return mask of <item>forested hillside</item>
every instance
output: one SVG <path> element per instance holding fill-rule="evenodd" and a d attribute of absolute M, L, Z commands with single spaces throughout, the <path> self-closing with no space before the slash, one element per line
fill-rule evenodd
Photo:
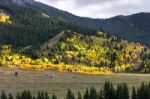
<path fill-rule="evenodd" d="M 4 4 L 0 6 L 1 13 L 0 22 L 0 46 L 1 44 L 0 53 L 0 64 L 3 66 L 13 67 L 17 67 L 23 69 L 37 70 L 44 69 L 55 69 L 61 71 L 66 71 L 82 73 L 95 74 L 109 74 L 113 72 L 137 71 L 148 72 L 150 71 L 149 60 L 149 48 L 145 48 L 141 44 L 137 43 L 130 42 L 121 38 L 114 36 L 104 32 L 104 31 L 100 30 L 96 32 L 97 30 L 89 27 L 77 24 L 71 21 L 69 21 L 61 17 L 55 17 L 50 16 L 44 12 L 28 6 L 23 6 L 12 4 Z"/>
<path fill-rule="evenodd" d="M 11 19 L 12 23 L 11 25 L 9 24 L 1 24 L 0 29 L 0 40 L 1 44 L 12 44 L 15 49 L 21 47 L 34 47 L 31 49 L 33 49 L 41 44 L 45 42 L 51 38 L 55 36 L 55 35 L 63 30 L 67 30 L 67 29 L 78 32 L 87 34 L 94 33 L 95 31 L 94 29 L 88 28 L 85 26 L 81 26 L 74 23 L 68 21 L 60 17 L 51 17 L 42 12 L 26 7 L 26 8 L 15 5 L 0 5 L 0 9 L 6 11 Z"/>
<path fill-rule="evenodd" d="M 150 14 L 148 13 L 140 13 L 132 15 L 126 16 L 118 16 L 107 19 L 95 19 L 82 17 L 76 16 L 72 14 L 55 8 L 41 3 L 39 2 L 33 2 L 31 3 L 26 3 L 26 6 L 28 6 L 32 8 L 37 9 L 46 13 L 51 16 L 60 16 L 66 19 L 80 24 L 89 26 L 95 28 L 102 28 L 102 29 L 119 37 L 122 37 L 135 42 L 141 42 L 139 43 L 150 45 L 150 37 L 149 28 L 150 24 L 147 22 L 149 22 L 149 18 Z"/>
<path fill-rule="evenodd" d="M 100 28 L 104 30 L 109 33 L 113 33 L 115 35 L 119 37 L 122 37 L 131 41 L 137 42 L 148 45 L 149 47 L 150 43 L 149 38 L 150 38 L 149 27 L 150 26 L 148 22 L 149 22 L 150 19 L 149 18 L 150 14 L 148 13 L 140 13 L 127 16 L 118 16 L 107 19 L 95 19 L 82 17 L 76 16 L 72 14 L 65 11 L 60 10 L 56 8 L 43 4 L 39 2 L 37 2 L 33 0 L 1 0 L 0 2 L 4 2 L 7 4 L 11 3 L 16 4 L 20 6 L 27 7 L 31 7 L 29 8 L 35 9 L 44 13 L 50 16 L 59 17 L 61 17 L 65 19 L 73 22 L 74 23 L 75 23 L 88 26 L 90 27 L 99 29 Z"/>
<path fill-rule="evenodd" d="M 149 23 L 150 19 L 149 18 L 150 14 L 148 13 L 137 13 L 139 14 L 135 14 L 128 16 L 119 16 L 104 20 L 103 20 L 100 22 L 101 26 L 101 28 L 105 30 L 105 31 L 109 31 L 115 35 L 123 37 L 131 41 L 138 42 L 149 45 L 150 43 L 150 33 L 149 29 L 148 29 L 150 25 Z"/>
<path fill-rule="evenodd" d="M 137 63 L 141 64 L 141 60 L 142 62 L 140 55 L 144 49 L 140 44 L 136 44 L 108 34 L 101 32 L 97 32 L 97 35 L 87 36 L 81 34 L 69 31 L 66 31 L 62 38 L 61 36 L 61 38 L 60 41 L 56 43 L 56 42 L 51 41 L 44 46 L 46 46 L 45 49 L 42 49 L 41 54 L 50 58 L 51 62 L 55 64 L 58 64 L 62 62 L 66 64 L 72 64 L 76 66 L 76 65 L 83 64 L 89 66 L 95 66 L 100 68 L 103 67 L 107 67 L 111 69 L 116 72 L 125 71 L 136 65 L 136 63 Z M 50 45 L 54 44 L 53 45 L 53 46 Z"/>
<path fill-rule="evenodd" d="M 47 42 L 41 45 L 40 49 L 35 50 L 37 51 L 36 55 L 35 53 L 29 54 L 27 50 L 24 50 L 24 53 L 16 53 L 19 51 L 11 48 L 14 45 L 5 45 L 1 46 L 1 59 L 0 64 L 3 66 L 13 67 L 17 67 L 23 69 L 35 70 L 48 69 L 55 69 L 61 71 L 65 71 L 81 73 L 92 74 L 110 74 L 113 72 L 132 72 L 136 71 L 149 72 L 149 57 L 148 50 L 144 52 L 144 47 L 137 43 L 133 43 L 102 32 L 98 32 L 97 35 L 94 35 L 88 36 L 74 32 L 69 31 L 65 31 L 51 39 Z M 38 58 L 31 58 L 32 54 L 38 56 Z"/>

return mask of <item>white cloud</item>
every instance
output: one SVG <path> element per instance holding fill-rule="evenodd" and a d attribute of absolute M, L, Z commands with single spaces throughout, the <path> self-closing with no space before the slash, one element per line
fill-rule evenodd
<path fill-rule="evenodd" d="M 150 12 L 150 0 L 35 0 L 41 2 L 42 2 L 49 5 L 57 8 L 63 10 L 67 11 L 79 16 L 83 16 L 97 18 L 105 18 L 114 16 L 119 15 L 127 15 L 140 12 Z"/>

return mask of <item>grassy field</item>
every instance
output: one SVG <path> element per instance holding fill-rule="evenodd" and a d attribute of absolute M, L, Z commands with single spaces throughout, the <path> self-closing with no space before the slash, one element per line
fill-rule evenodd
<path fill-rule="evenodd" d="M 93 86 L 99 90 L 103 85 L 105 81 L 109 81 L 113 83 L 115 85 L 118 83 L 124 83 L 122 82 L 128 83 L 130 90 L 132 87 L 133 86 L 139 86 L 141 82 L 150 82 L 150 74 L 129 74 L 121 73 L 109 75 L 88 75 L 82 74 L 66 73 L 55 71 L 48 70 L 46 71 L 27 71 L 15 69 L 11 69 L 0 67 L 0 90 L 4 90 L 9 93 L 10 92 L 14 94 L 16 94 L 17 91 L 22 91 L 20 90 L 28 89 L 32 91 L 36 94 L 37 90 L 41 90 L 48 91 L 49 94 L 56 93 L 60 97 L 64 97 L 66 92 L 68 88 L 72 89 L 76 94 L 79 89 L 82 92 L 84 92 L 86 88 L 89 88 Z M 15 72 L 18 72 L 18 76 L 15 76 Z"/>

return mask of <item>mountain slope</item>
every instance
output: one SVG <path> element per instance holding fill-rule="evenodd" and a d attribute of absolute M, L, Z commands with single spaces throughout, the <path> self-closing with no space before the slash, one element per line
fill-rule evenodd
<path fill-rule="evenodd" d="M 84 36 L 84 35 L 69 31 L 66 31 L 64 35 L 63 33 L 63 38 L 61 35 L 61 39 L 60 39 L 55 43 L 52 41 L 44 44 L 44 46 L 46 46 L 45 50 L 41 50 L 42 55 L 46 56 L 50 59 L 52 63 L 58 64 L 62 62 L 66 64 L 72 64 L 75 66 L 81 64 L 89 66 L 95 66 L 100 68 L 103 67 L 107 67 L 113 69 L 111 70 L 117 72 L 129 70 L 133 67 L 136 67 L 138 62 L 139 65 L 140 65 L 141 64 L 141 60 L 140 55 L 142 53 L 143 47 L 139 44 L 131 43 L 125 40 L 121 39 L 118 38 L 114 36 L 108 35 L 107 34 L 102 32 L 98 32 L 97 35 L 88 36 Z M 139 70 L 140 66 L 138 67 L 138 68 Z M 53 43 L 53 46 L 49 46 L 52 45 Z M 59 36 L 58 34 L 57 38 Z"/>
<path fill-rule="evenodd" d="M 144 43 L 142 44 L 147 44 L 147 46 L 150 42 L 150 31 L 147 29 L 150 25 L 146 23 L 149 22 L 149 17 L 146 16 L 150 16 L 150 14 L 148 13 L 140 13 L 138 14 L 137 14 L 129 16 L 119 16 L 105 20 L 101 21 L 101 26 L 104 30 L 109 31 L 118 36 L 120 36 L 132 41 L 139 42 Z"/>
<path fill-rule="evenodd" d="M 148 24 L 149 20 L 150 13 L 142 13 L 136 14 L 129 16 L 119 16 L 108 19 L 96 19 L 81 17 L 79 17 L 69 13 L 55 8 L 38 2 L 33 3 L 35 4 L 27 3 L 27 5 L 31 7 L 45 12 L 46 13 L 51 16 L 60 16 L 68 20 L 70 20 L 80 24 L 89 26 L 95 28 L 100 28 L 104 30 L 105 31 L 112 33 L 117 36 L 119 37 L 123 37 L 129 40 L 133 41 L 138 42 L 149 45 L 150 43 L 150 33 L 149 28 L 150 24 Z"/>
<path fill-rule="evenodd" d="M 18 53 L 14 52 L 11 48 L 11 45 L 2 45 L 0 49 L 0 64 L 3 66 L 8 66 L 17 67 L 16 66 L 22 69 L 38 70 L 41 69 L 54 69 L 62 71 L 67 71 L 80 73 L 97 74 L 109 74 L 113 72 L 125 72 L 134 71 L 134 68 L 139 71 L 141 69 L 142 59 L 140 56 L 143 52 L 144 47 L 139 44 L 133 43 L 107 34 L 102 32 L 98 32 L 97 35 L 93 35 L 89 36 L 69 31 L 64 31 L 48 41 L 41 46 L 39 51 L 40 55 L 40 57 L 35 59 L 33 59 L 28 56 Z M 137 64 L 139 64 L 138 66 L 137 68 Z"/>
<path fill-rule="evenodd" d="M 148 23 L 150 20 L 149 18 L 150 14 L 148 13 L 141 13 L 128 16 L 118 16 L 108 19 L 96 19 L 81 17 L 79 17 L 69 13 L 55 8 L 41 3 L 33 0 L 0 0 L 9 3 L 7 2 L 12 2 L 21 6 L 25 6 L 33 8 L 37 10 L 41 11 L 50 16 L 57 16 L 65 18 L 67 20 L 69 20 L 75 22 L 79 24 L 88 26 L 94 28 L 102 29 L 107 32 L 112 33 L 117 36 L 120 37 L 122 37 L 131 41 L 137 42 L 141 42 L 139 43 L 150 45 L 150 29 L 149 31 L 150 24 Z"/>
<path fill-rule="evenodd" d="M 1 24 L 0 29 L 0 40 L 1 44 L 9 44 L 13 45 L 15 49 L 22 47 L 32 46 L 33 48 L 31 49 L 33 49 L 40 46 L 40 45 L 56 35 L 60 32 L 64 30 L 70 30 L 82 33 L 88 34 L 96 32 L 94 29 L 84 26 L 78 25 L 72 22 L 70 22 L 60 17 L 51 17 L 47 15 L 40 11 L 26 7 L 25 8 L 20 6 L 14 5 L 0 5 L 0 9 L 8 13 L 8 14 L 11 18 L 12 22 L 11 26 L 10 24 Z M 31 52 L 33 51 L 28 51 Z"/>
<path fill-rule="evenodd" d="M 143 70 L 147 69 L 149 65 L 149 56 L 143 46 L 137 43 L 130 42 L 121 38 L 114 36 L 104 32 L 96 32 L 95 29 L 80 25 L 72 21 L 69 21 L 61 17 L 49 16 L 47 13 L 30 6 L 26 5 L 27 1 L 23 6 L 17 3 L 11 3 L 11 2 L 4 4 L 0 5 L 0 11 L 5 14 L 0 15 L 6 15 L 10 18 L 5 19 L 5 21 L 0 23 L 0 65 L 4 66 L 13 67 L 17 67 L 23 69 L 37 70 L 42 69 L 54 69 L 62 71 L 68 71 L 81 73 L 100 74 L 108 74 L 114 72 L 134 71 L 134 69 L 139 70 L 143 65 Z"/>

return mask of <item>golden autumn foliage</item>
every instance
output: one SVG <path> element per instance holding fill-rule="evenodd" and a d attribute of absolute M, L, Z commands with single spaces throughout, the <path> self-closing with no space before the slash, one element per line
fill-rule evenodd
<path fill-rule="evenodd" d="M 93 74 L 112 74 L 111 70 L 108 68 L 104 67 L 100 68 L 91 66 L 81 65 L 70 65 L 62 63 L 56 64 L 52 64 L 47 58 L 33 59 L 29 57 L 19 54 L 15 53 L 12 53 L 11 48 L 11 46 L 9 45 L 5 45 L 1 47 L 1 54 L 0 61 L 0 65 L 5 66 L 12 68 L 18 68 L 26 70 L 45 70 L 47 69 L 58 70 L 62 72 L 72 72 L 76 73 Z"/>
<path fill-rule="evenodd" d="M 11 45 L 5 45 L 1 46 L 0 53 L 0 65 L 15 68 L 13 67 L 28 70 L 42 70 L 51 69 L 58 70 L 62 72 L 71 72 L 89 74 L 112 74 L 112 72 L 124 72 L 128 70 L 132 70 L 138 65 L 142 63 L 142 58 L 140 57 L 142 50 L 143 52 L 144 47 L 137 43 L 128 42 L 128 41 L 120 39 L 118 39 L 114 36 L 108 37 L 106 38 L 104 33 L 100 32 L 99 34 L 98 32 L 98 37 L 93 35 L 94 36 L 83 36 L 82 34 L 72 33 L 72 35 L 66 35 L 68 36 L 64 39 L 58 42 L 58 46 L 57 44 L 51 49 L 46 49 L 50 51 L 50 56 L 51 57 L 47 58 L 44 56 L 37 59 L 33 59 L 30 57 L 23 54 L 16 53 L 16 52 L 11 49 Z M 147 66 L 148 68 L 148 62 L 144 60 L 143 66 Z M 45 50 L 44 52 L 49 52 Z"/>
<path fill-rule="evenodd" d="M 11 45 L 5 45 L 1 46 L 0 53 L 0 65 L 15 68 L 13 67 L 28 70 L 40 70 L 51 69 L 58 70 L 62 72 L 71 72 L 89 74 L 112 74 L 112 72 L 123 72 L 129 69 L 132 69 L 137 63 L 141 63 L 141 59 L 140 54 L 143 49 L 143 48 L 140 44 L 132 43 L 127 42 L 129 41 L 124 40 L 119 43 L 118 43 L 115 41 L 112 42 L 112 40 L 116 40 L 116 37 L 112 37 L 108 39 L 104 38 L 105 34 L 99 33 L 100 37 L 93 36 L 85 37 L 80 34 L 75 34 L 67 38 L 66 41 L 60 41 L 59 44 L 57 51 L 56 50 L 51 52 L 51 58 L 42 57 L 37 59 L 33 59 L 30 57 L 22 54 L 16 53 L 11 49 Z M 122 45 L 120 43 L 121 43 L 125 46 L 120 46 Z"/>
<path fill-rule="evenodd" d="M 10 16 L 6 15 L 0 15 L 0 23 L 5 23 L 12 24 L 12 21 L 10 20 Z"/>
<path fill-rule="evenodd" d="M 57 48 L 57 51 L 56 51 L 52 49 L 47 49 L 50 50 L 51 50 L 51 56 L 49 57 L 54 56 L 49 60 L 53 63 L 57 63 L 58 64 L 62 62 L 70 64 L 82 64 L 86 66 L 96 67 L 100 68 L 105 67 L 111 68 L 112 71 L 119 72 L 125 71 L 128 69 L 133 68 L 136 64 L 137 62 L 141 63 L 141 59 L 140 54 L 142 52 L 143 48 L 144 47 L 137 43 L 133 43 L 122 39 L 118 39 L 118 38 L 114 36 L 106 37 L 105 33 L 101 32 L 98 32 L 97 34 L 98 36 L 93 35 L 91 36 L 85 36 L 81 34 L 75 33 L 69 35 L 68 34 L 64 40 L 60 41 L 58 45 L 57 44 L 53 47 Z"/>

